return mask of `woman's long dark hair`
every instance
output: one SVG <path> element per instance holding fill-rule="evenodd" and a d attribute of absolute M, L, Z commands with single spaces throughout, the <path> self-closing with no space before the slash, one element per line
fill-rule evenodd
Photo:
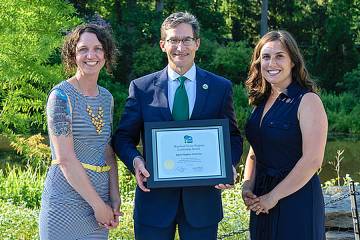
<path fill-rule="evenodd" d="M 257 106 L 262 100 L 267 99 L 271 92 L 271 85 L 262 77 L 261 72 L 261 58 L 260 53 L 262 48 L 266 43 L 276 41 L 280 41 L 283 46 L 287 51 L 294 65 L 291 71 L 292 77 L 292 81 L 297 81 L 301 86 L 306 88 L 314 92 L 316 91 L 315 83 L 311 79 L 305 65 L 304 61 L 297 44 L 293 37 L 286 31 L 281 30 L 277 31 L 271 31 L 266 34 L 260 39 L 255 48 L 252 57 L 252 59 L 248 75 L 248 79 L 246 80 L 245 85 L 248 91 L 249 95 L 249 103 L 252 105 Z"/>

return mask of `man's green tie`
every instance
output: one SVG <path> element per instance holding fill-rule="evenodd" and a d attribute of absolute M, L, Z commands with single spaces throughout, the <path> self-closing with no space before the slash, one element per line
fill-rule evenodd
<path fill-rule="evenodd" d="M 184 83 L 187 78 L 183 76 L 181 76 L 177 78 L 180 82 L 180 84 L 175 93 L 173 105 L 172 114 L 174 120 L 188 120 L 189 118 L 189 106 L 188 97 Z"/>

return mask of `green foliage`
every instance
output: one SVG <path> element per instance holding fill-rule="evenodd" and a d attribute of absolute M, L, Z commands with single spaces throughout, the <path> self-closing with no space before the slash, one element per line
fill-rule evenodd
<path fill-rule="evenodd" d="M 359 136 L 351 134 L 333 134 L 329 133 L 328 139 L 325 150 L 324 159 L 321 169 L 320 175 L 322 182 L 323 182 L 329 179 L 336 179 L 338 174 L 332 163 L 336 162 L 336 158 L 338 155 L 339 148 L 340 149 L 344 150 L 343 156 L 344 158 L 341 163 L 341 167 L 339 169 L 339 174 L 341 178 L 347 173 L 351 175 L 356 180 L 360 180 L 360 173 L 357 168 L 359 161 L 360 157 L 360 153 L 358 150 L 360 146 Z"/>
<path fill-rule="evenodd" d="M 135 193 L 136 181 L 134 176 L 131 172 L 127 170 L 126 166 L 121 162 L 120 161 L 118 165 L 119 173 L 119 181 L 120 191 L 123 198 L 127 199 L 131 199 L 134 197 Z"/>
<path fill-rule="evenodd" d="M 333 178 L 327 181 L 326 181 L 322 184 L 321 185 L 324 190 L 329 189 L 327 188 L 332 187 L 336 186 L 340 188 L 342 186 L 349 186 L 351 181 L 353 181 L 352 177 L 348 174 L 346 174 L 345 177 L 339 178 Z M 357 186 L 360 184 L 357 182 L 353 183 Z M 342 182 L 342 185 L 339 184 L 339 182 Z"/>
<path fill-rule="evenodd" d="M 344 151 L 345 150 L 337 150 L 337 155 L 335 156 L 335 160 L 329 162 L 334 168 L 337 174 L 337 179 L 338 185 L 340 188 L 340 169 L 341 163 L 344 158 L 342 155 L 343 155 Z"/>
<path fill-rule="evenodd" d="M 342 82 L 343 89 L 349 92 L 354 94 L 355 97 L 360 97 L 360 62 L 356 69 L 353 69 L 352 71 L 345 74 L 343 84 Z"/>
<path fill-rule="evenodd" d="M 220 222 L 219 229 L 219 237 L 230 233 L 235 233 L 236 231 L 248 229 L 249 217 L 248 212 L 241 199 L 241 185 L 236 183 L 234 189 L 223 191 L 222 195 L 224 211 L 224 219 Z M 123 164 L 119 164 L 120 183 L 122 199 L 121 211 L 124 212 L 124 216 L 122 217 L 120 227 L 110 232 L 110 239 L 122 239 L 127 240 L 134 239 L 133 232 L 133 221 L 132 217 L 134 193 L 136 185 L 134 177 L 126 169 Z M 244 239 L 244 240 L 249 238 L 246 232 L 242 234 L 237 234 L 230 238 L 226 238 L 237 240 Z"/>
<path fill-rule="evenodd" d="M 110 231 L 110 239 L 120 239 L 129 240 L 134 239 L 133 230 L 133 208 L 134 204 L 133 201 L 135 194 L 136 182 L 134 176 L 130 173 L 122 162 L 118 162 L 119 174 L 119 183 L 122 203 L 121 210 L 124 214 L 121 218 L 119 227 L 117 229 Z"/>
<path fill-rule="evenodd" d="M 195 60 L 196 64 L 201 67 L 210 71 L 213 70 L 209 68 L 209 66 L 213 59 L 216 49 L 220 47 L 219 43 L 208 37 L 201 37 L 200 46 L 196 54 L 196 58 Z"/>
<path fill-rule="evenodd" d="M 56 83 L 63 79 L 62 67 L 58 65 L 51 65 L 47 62 L 60 45 L 62 41 L 62 35 L 65 30 L 80 22 L 75 16 L 75 9 L 69 4 L 63 1 L 57 0 L 52 0 L 50 5 L 46 0 L 31 1 L 21 0 L 18 1 L 6 0 L 0 2 L 0 13 L 2 34 L 0 36 L 0 78 L 2 82 L 0 89 L 0 128 L 4 129 L 7 128 L 17 133 L 27 134 L 45 130 L 45 119 L 43 114 L 48 90 Z"/>
<path fill-rule="evenodd" d="M 350 133 L 360 133 L 360 122 L 358 121 L 358 117 L 360 113 L 360 105 L 357 98 L 350 93 L 344 93 L 336 95 L 334 94 L 323 92 L 321 96 L 325 109 L 327 113 L 329 125 L 329 132 Z"/>
<path fill-rule="evenodd" d="M 220 55 L 215 58 L 215 51 L 221 54 L 227 50 L 218 48 L 228 42 L 245 42 L 245 45 L 253 46 L 259 38 L 259 21 L 261 9 L 261 1 L 232 0 L 173 1 L 114 1 L 104 0 L 92 1 L 73 1 L 79 15 L 87 19 L 93 19 L 99 16 L 111 24 L 115 37 L 122 55 L 114 72 L 115 81 L 126 83 L 130 80 L 143 74 L 155 71 L 165 67 L 164 54 L 161 56 L 156 47 L 160 37 L 160 27 L 163 20 L 170 14 L 176 11 L 189 11 L 197 17 L 201 25 L 201 37 L 202 43 L 197 55 L 196 62 L 202 67 L 228 77 L 237 83 L 246 77 L 246 70 L 235 68 L 230 65 L 231 60 L 225 59 L 226 65 L 222 69 L 223 59 Z M 304 55 L 310 71 L 320 83 L 321 87 L 329 91 L 340 91 L 344 89 L 342 83 L 344 74 L 350 71 L 360 63 L 359 54 L 360 30 L 359 19 L 360 5 L 359 1 L 305 1 L 269 0 L 269 30 L 276 29 L 284 29 L 290 31 L 297 41 Z M 231 59 L 237 62 L 237 57 L 234 53 Z M 239 70 L 243 73 L 236 75 Z M 244 67 L 249 64 L 245 62 Z"/>
<path fill-rule="evenodd" d="M 242 184 L 235 184 L 234 189 L 222 191 L 222 195 L 224 212 L 224 219 L 220 222 L 219 227 L 219 231 L 218 235 L 219 237 L 239 231 L 243 230 L 247 230 L 249 225 L 249 212 L 246 207 L 241 198 Z M 247 231 L 241 234 L 235 234 L 231 237 L 227 237 L 226 239 L 233 240 L 245 240 L 250 238 Z"/>
<path fill-rule="evenodd" d="M 319 76 L 320 84 L 324 89 L 339 92 L 342 90 L 342 82 L 344 74 L 350 71 L 357 66 L 360 60 L 358 50 L 356 49 L 355 42 L 356 35 L 352 26 L 356 22 L 353 22 L 352 14 L 342 14 L 345 12 L 349 12 L 351 8 L 355 9 L 360 7 L 360 4 L 353 1 L 328 1 L 328 3 L 324 4 L 325 17 L 324 26 L 324 32 L 320 32 L 321 36 L 319 38 L 321 46 L 315 51 L 316 57 L 314 64 L 315 67 L 313 73 Z"/>
<path fill-rule="evenodd" d="M 229 79 L 231 79 L 235 83 L 241 83 L 245 81 L 247 76 L 248 68 L 248 64 L 249 64 L 252 51 L 246 44 L 245 42 L 231 42 L 225 47 L 220 47 L 215 50 L 214 58 L 211 63 L 211 68 L 218 74 L 224 76 Z"/>
<path fill-rule="evenodd" d="M 329 126 L 329 132 L 360 134 L 360 122 L 358 121 L 358 117 L 360 114 L 360 105 L 356 96 L 350 93 L 342 93 L 340 94 L 328 93 L 324 91 L 320 94 L 327 114 Z M 251 112 L 252 107 L 248 105 L 247 92 L 241 84 L 233 85 L 233 91 L 234 105 L 239 127 L 242 131 L 244 129 L 247 119 Z"/>
<path fill-rule="evenodd" d="M 176 11 L 190 11 L 198 17 L 201 25 L 201 45 L 196 57 L 198 66 L 224 76 L 237 83 L 241 82 L 245 79 L 251 51 L 247 46 L 253 46 L 258 39 L 261 2 L 240 0 L 160 1 L 112 1 L 106 0 L 72 1 L 72 6 L 68 1 L 54 0 L 20 1 L 4 0 L 0 2 L 0 26 L 2 30 L 0 37 L 0 78 L 2 82 L 0 89 L 0 132 L 5 133 L 12 142 L 12 146 L 22 157 L 21 163 L 23 167 L 12 166 L 0 171 L 0 239 L 38 239 L 37 228 L 38 208 L 45 174 L 44 169 L 49 161 L 49 149 L 43 142 L 41 135 L 33 135 L 46 132 L 46 124 L 44 111 L 47 95 L 52 86 L 65 78 L 59 59 L 59 49 L 65 32 L 80 22 L 78 15 L 88 20 L 98 15 L 110 23 L 121 53 L 113 77 L 101 72 L 99 84 L 105 87 L 113 94 L 115 101 L 114 125 L 116 126 L 128 94 L 127 85 L 129 80 L 163 68 L 166 64 L 166 55 L 159 50 L 160 26 L 165 17 Z M 360 75 L 359 54 L 360 32 L 359 17 L 360 1 L 296 1 L 278 0 L 269 2 L 269 29 L 287 29 L 293 34 L 305 56 L 310 71 L 325 90 L 321 95 L 328 116 L 330 132 L 360 133 L 360 122 L 356 120 L 360 114 L 360 105 L 357 100 L 360 95 L 359 84 Z M 119 169 L 123 216 L 121 226 L 110 234 L 111 239 L 134 239 L 132 213 L 135 184 L 134 178 L 120 162 Z M 248 214 L 240 198 L 240 185 L 233 190 L 223 192 L 225 219 L 220 223 L 219 236 L 248 227 Z M 251 109 L 247 102 L 246 92 L 242 85 L 236 83 L 233 87 L 235 109 L 240 129 L 243 130 Z M 246 235 L 235 235 L 232 239 L 247 238 Z M 345 89 L 348 93 L 333 94 Z"/>
<path fill-rule="evenodd" d="M 250 114 L 252 107 L 248 105 L 248 100 L 246 91 L 244 87 L 240 84 L 233 86 L 233 97 L 234 105 L 236 116 L 240 130 L 241 130 L 242 132 L 245 127 L 246 122 Z"/>
<path fill-rule="evenodd" d="M 0 217 L 0 239 L 38 239 L 38 223 L 39 205 L 45 174 L 38 171 L 28 166 L 26 170 L 19 168 L 8 168 L 7 175 L 0 169 L 0 212 L 2 213 Z M 110 239 L 122 239 L 127 240 L 134 239 L 133 230 L 133 206 L 134 192 L 136 184 L 133 176 L 128 172 L 123 164 L 119 162 L 119 179 L 122 201 L 121 210 L 124 214 L 121 218 L 120 226 L 116 229 L 110 232 Z M 245 229 L 246 231 L 248 224 L 248 212 L 240 198 L 241 194 L 241 185 L 237 184 L 233 190 L 223 191 L 224 217 L 219 226 L 219 236 Z M 247 232 L 240 235 L 234 235 L 234 237 L 228 239 L 247 239 Z"/>
<path fill-rule="evenodd" d="M 28 166 L 30 165 L 33 167 L 38 168 L 44 170 L 48 167 L 50 163 L 51 157 L 50 149 L 48 145 L 44 144 L 44 138 L 41 134 L 37 134 L 27 138 L 21 137 L 12 137 L 12 141 L 10 145 L 16 150 L 17 154 L 21 155 L 23 160 L 24 160 L 23 164 Z"/>
<path fill-rule="evenodd" d="M 30 208 L 38 208 L 40 205 L 41 196 L 45 175 L 41 173 L 38 169 L 34 169 L 29 165 L 26 166 L 25 169 L 18 167 L 8 165 L 6 171 L 6 175 L 2 169 L 0 169 L 0 199 L 6 201 L 13 203 L 15 205 L 23 205 Z"/>
<path fill-rule="evenodd" d="M 260 1 L 236 0 L 229 0 L 225 1 L 218 1 L 222 3 L 220 9 L 225 19 L 227 29 L 230 29 L 230 33 L 227 33 L 227 37 L 231 32 L 231 39 L 234 41 L 246 41 L 248 44 L 253 45 L 255 44 L 259 37 L 260 28 L 259 19 L 260 19 L 261 3 Z"/>
<path fill-rule="evenodd" d="M 109 238 L 111 240 L 115 240 L 119 239 L 126 240 L 133 240 L 134 238 L 133 223 L 133 199 L 129 199 L 123 198 L 122 199 L 121 211 L 123 212 L 123 216 L 120 219 L 120 224 L 118 228 L 110 231 Z"/>
<path fill-rule="evenodd" d="M 150 56 L 144 56 L 143 51 L 148 47 L 158 45 L 160 38 L 160 27 L 163 15 L 155 10 L 155 4 L 149 1 L 115 1 L 115 3 L 109 3 L 112 1 L 97 1 L 97 5 L 89 4 L 83 1 L 83 7 L 95 12 L 104 13 L 102 16 L 111 23 L 115 40 L 117 41 L 117 45 L 121 53 L 114 75 L 116 81 L 127 84 L 131 80 L 135 78 L 139 73 L 144 71 L 149 73 L 147 69 L 143 69 L 139 64 L 143 63 L 145 59 L 138 59 L 134 58 L 140 54 L 142 57 L 155 59 Z M 150 72 L 159 70 L 158 64 L 153 66 Z M 155 49 L 150 49 L 151 53 L 159 54 L 155 51 L 160 47 L 156 47 Z M 157 60 L 161 62 L 161 57 Z M 134 63 L 137 66 L 134 68 Z"/>
<path fill-rule="evenodd" d="M 151 44 L 143 44 L 140 48 L 135 51 L 134 55 L 134 59 L 132 75 L 136 78 L 149 74 L 155 71 L 160 70 L 166 66 L 165 60 L 166 56 L 166 54 L 162 52 L 159 46 L 159 44 L 149 45 Z"/>
<path fill-rule="evenodd" d="M 0 239 L 7 240 L 35 240 L 39 239 L 38 230 L 38 219 L 39 213 L 38 209 L 28 208 L 22 205 L 18 206 L 6 201 L 0 199 Z"/>
<path fill-rule="evenodd" d="M 99 85 L 103 86 L 105 88 L 113 95 L 114 101 L 114 107 L 113 126 L 113 130 L 115 130 L 120 119 L 121 114 L 123 111 L 125 104 L 125 102 L 128 96 L 128 85 L 124 84 L 122 84 L 113 81 L 113 77 L 110 77 L 105 71 L 101 71 L 99 78 Z"/>

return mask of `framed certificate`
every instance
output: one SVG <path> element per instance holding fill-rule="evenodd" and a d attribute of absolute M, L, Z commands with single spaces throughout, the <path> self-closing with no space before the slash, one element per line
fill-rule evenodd
<path fill-rule="evenodd" d="M 228 119 L 212 119 L 210 120 L 202 120 L 180 121 L 158 122 L 145 122 L 144 126 L 145 136 L 145 144 L 146 168 L 150 172 L 150 176 L 147 181 L 147 188 L 179 187 L 194 186 L 215 185 L 220 183 L 227 184 L 233 184 L 233 176 L 231 154 L 230 136 Z"/>

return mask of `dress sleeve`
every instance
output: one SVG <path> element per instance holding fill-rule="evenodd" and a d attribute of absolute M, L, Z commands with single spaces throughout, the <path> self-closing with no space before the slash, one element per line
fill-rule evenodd
<path fill-rule="evenodd" d="M 70 101 L 68 96 L 63 90 L 59 89 L 55 89 L 50 92 L 48 99 L 46 111 L 48 127 L 49 134 L 56 136 L 68 136 L 72 134 L 72 111 Z"/>

